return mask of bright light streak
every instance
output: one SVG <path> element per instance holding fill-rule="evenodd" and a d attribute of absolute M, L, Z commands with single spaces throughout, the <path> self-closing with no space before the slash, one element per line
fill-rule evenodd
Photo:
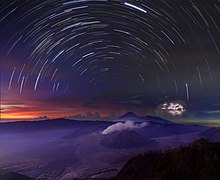
<path fill-rule="evenodd" d="M 10 78 L 8 90 L 9 89 L 10 91 L 11 87 L 11 86 L 13 78 L 16 68 L 15 67 L 12 73 Z"/>
<path fill-rule="evenodd" d="M 186 90 L 186 96 L 188 102 L 189 100 L 189 88 L 187 83 L 185 84 Z"/>
<path fill-rule="evenodd" d="M 131 4 L 127 2 L 124 3 L 125 5 L 138 10 L 142 12 L 147 13 L 147 11 L 135 5 Z"/>

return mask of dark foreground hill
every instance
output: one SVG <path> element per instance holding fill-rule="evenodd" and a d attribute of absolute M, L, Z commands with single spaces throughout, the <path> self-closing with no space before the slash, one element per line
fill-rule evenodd
<path fill-rule="evenodd" d="M 34 178 L 31 178 L 27 176 L 19 174 L 14 172 L 10 172 L 0 169 L 0 180 L 34 180 Z"/>
<path fill-rule="evenodd" d="M 149 152 L 145 154 L 137 156 L 128 161 L 124 167 L 114 179 L 119 180 L 153 180 L 170 180 L 174 179 L 183 180 L 191 180 L 193 179 L 206 180 L 210 179 L 215 180 L 220 180 L 220 142 L 212 143 L 202 139 L 184 147 L 183 146 L 175 149 L 164 152 Z"/>

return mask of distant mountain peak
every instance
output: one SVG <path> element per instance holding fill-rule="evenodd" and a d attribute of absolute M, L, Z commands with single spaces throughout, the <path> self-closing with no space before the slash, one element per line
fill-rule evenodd
<path fill-rule="evenodd" d="M 128 112 L 126 113 L 120 117 L 119 118 L 119 119 L 130 118 L 138 117 L 139 116 L 132 112 Z"/>
<path fill-rule="evenodd" d="M 176 123 L 159 117 L 149 116 L 151 115 L 143 116 L 139 116 L 132 112 L 128 112 L 117 119 L 119 120 L 117 121 L 125 121 L 129 120 L 137 122 L 152 122 L 162 124 L 176 124 Z"/>

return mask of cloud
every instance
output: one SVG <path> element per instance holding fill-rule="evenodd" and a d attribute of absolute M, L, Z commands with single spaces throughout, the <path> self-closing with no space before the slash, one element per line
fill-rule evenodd
<path fill-rule="evenodd" d="M 103 136 L 104 135 L 110 134 L 117 131 L 127 130 L 128 128 L 129 130 L 133 129 L 137 129 L 142 128 L 148 125 L 148 123 L 147 122 L 135 124 L 135 122 L 131 121 L 127 121 L 123 122 L 120 122 L 115 124 L 108 127 L 104 130 L 102 132 Z"/>
<path fill-rule="evenodd" d="M 104 115 L 103 115 L 98 112 L 89 112 L 91 111 L 87 112 L 83 114 L 79 114 L 79 113 L 75 115 L 67 116 L 66 117 L 66 118 L 71 119 L 87 120 L 110 120 L 117 119 L 119 115 L 113 112 L 109 112 L 108 114 Z"/>
<path fill-rule="evenodd" d="M 214 110 L 210 111 L 206 111 L 203 113 L 212 114 L 220 114 L 220 110 Z"/>

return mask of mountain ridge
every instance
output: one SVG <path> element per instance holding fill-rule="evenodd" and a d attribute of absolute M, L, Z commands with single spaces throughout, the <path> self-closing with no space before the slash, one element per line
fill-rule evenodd
<path fill-rule="evenodd" d="M 220 164 L 220 142 L 209 142 L 204 139 L 200 139 L 191 144 L 185 146 L 181 146 L 177 148 L 163 152 L 158 151 L 145 153 L 134 157 L 129 160 L 115 178 L 112 179 L 118 180 L 122 179 L 133 180 L 143 179 L 160 180 L 177 179 L 181 180 L 188 179 L 212 179 L 217 180 L 220 176 L 220 170 L 219 172 Z"/>
<path fill-rule="evenodd" d="M 140 116 L 132 112 L 128 112 L 118 118 L 116 121 L 123 121 L 128 120 L 140 122 L 147 122 L 145 121 L 150 122 L 158 123 L 167 124 L 178 124 L 172 121 L 167 120 L 159 117 L 149 116 L 150 115 L 144 116 Z"/>

